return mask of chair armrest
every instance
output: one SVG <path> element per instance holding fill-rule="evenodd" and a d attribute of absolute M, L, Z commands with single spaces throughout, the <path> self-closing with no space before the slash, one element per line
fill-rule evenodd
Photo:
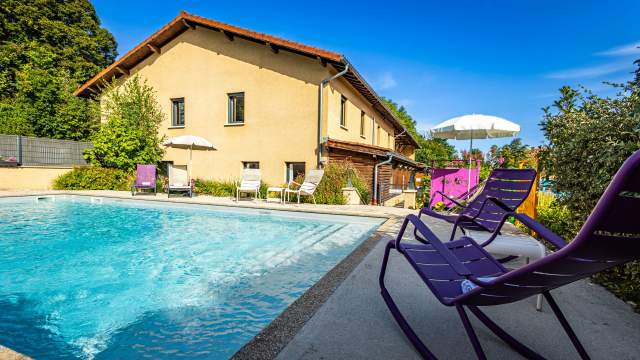
<path fill-rule="evenodd" d="M 413 225 L 429 243 L 449 264 L 455 272 L 461 276 L 467 277 L 473 273 L 463 265 L 459 260 L 438 238 L 417 216 L 411 214 L 406 217 L 401 229 L 396 239 L 396 249 L 400 249 L 399 245 L 409 222 L 411 222 Z"/>
<path fill-rule="evenodd" d="M 519 213 L 511 213 L 511 216 L 513 216 L 524 225 L 538 234 L 540 237 L 549 242 L 558 249 L 560 249 L 566 246 L 567 242 L 559 236 L 536 221 L 530 217 L 525 214 Z"/>
<path fill-rule="evenodd" d="M 434 192 L 437 194 L 439 194 L 443 197 L 447 199 L 457 205 L 457 206 L 464 207 L 464 205 L 457 201 L 458 200 L 454 198 L 447 195 L 442 192 L 437 190 L 437 191 Z M 429 204 L 429 208 L 432 208 L 432 199 Z"/>

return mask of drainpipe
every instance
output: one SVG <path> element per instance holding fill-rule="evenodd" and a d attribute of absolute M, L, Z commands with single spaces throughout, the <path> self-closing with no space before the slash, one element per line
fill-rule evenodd
<path fill-rule="evenodd" d="M 377 186 L 378 180 L 377 182 L 378 174 L 378 167 L 382 165 L 389 164 L 393 159 L 393 154 L 387 154 L 388 158 L 388 159 L 374 165 L 374 183 L 373 190 L 372 205 L 378 205 L 377 192 Z"/>
<path fill-rule="evenodd" d="M 321 166 L 323 139 L 322 135 L 323 115 L 324 92 L 323 90 L 325 85 L 333 80 L 342 76 L 346 74 L 349 70 L 349 63 L 347 62 L 344 69 L 338 73 L 330 77 L 324 79 L 320 82 L 319 87 L 319 100 L 318 123 L 318 142 L 317 161 L 317 165 L 319 169 Z"/>

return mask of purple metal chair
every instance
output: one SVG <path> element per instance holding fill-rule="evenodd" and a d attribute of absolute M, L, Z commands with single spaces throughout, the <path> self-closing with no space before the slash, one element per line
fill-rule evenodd
<path fill-rule="evenodd" d="M 447 306 L 455 306 L 478 358 L 485 359 L 485 355 L 465 311 L 465 307 L 495 334 L 521 355 L 530 359 L 543 359 L 540 355 L 515 339 L 480 311 L 478 307 L 506 304 L 542 293 L 582 359 L 589 359 L 587 353 L 551 295 L 551 290 L 621 264 L 640 259 L 640 221 L 636 220 L 640 207 L 640 151 L 637 151 L 623 164 L 574 240 L 568 244 L 555 234 L 524 214 L 506 213 L 500 221 L 500 225 L 512 215 L 557 249 L 553 254 L 518 269 L 509 271 L 472 239 L 465 236 L 458 240 L 442 243 L 432 231 L 414 215 L 408 215 L 396 239 L 387 244 L 379 279 L 382 295 L 391 312 L 403 331 L 421 355 L 429 360 L 436 358 L 418 337 L 406 321 L 385 287 L 384 278 L 391 248 L 397 249 L 407 260 L 440 302 Z M 401 242 L 406 226 L 410 221 L 428 242 L 420 244 Z M 468 291 L 462 291 L 463 284 Z"/>
<path fill-rule="evenodd" d="M 458 227 L 465 234 L 465 230 L 490 232 L 493 234 L 481 245 L 484 246 L 491 242 L 499 233 L 500 221 L 506 213 L 514 212 L 524 201 L 528 197 L 536 177 L 536 171 L 532 169 L 504 169 L 500 168 L 493 170 L 486 181 L 484 188 L 475 198 L 465 205 L 439 191 L 436 192 L 464 209 L 458 214 L 450 215 L 444 214 L 431 210 L 432 204 L 419 210 L 418 219 L 423 214 L 450 222 L 454 224 L 451 235 L 450 240 L 454 239 Z M 416 228 L 414 235 L 419 238 Z"/>
<path fill-rule="evenodd" d="M 156 165 L 150 165 L 138 164 L 136 172 L 136 179 L 133 185 L 131 190 L 132 196 L 135 196 L 138 190 L 147 189 L 152 189 L 154 194 L 158 193 L 157 192 L 156 181 Z"/>

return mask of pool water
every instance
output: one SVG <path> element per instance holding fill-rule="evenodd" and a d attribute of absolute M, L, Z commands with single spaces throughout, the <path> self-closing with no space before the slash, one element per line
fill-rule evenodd
<path fill-rule="evenodd" d="M 30 197 L 0 199 L 0 344 L 35 358 L 59 359 L 76 358 L 194 358 L 223 359 L 231 356 L 374 231 L 382 219 L 164 203 L 69 196 L 44 198 Z"/>

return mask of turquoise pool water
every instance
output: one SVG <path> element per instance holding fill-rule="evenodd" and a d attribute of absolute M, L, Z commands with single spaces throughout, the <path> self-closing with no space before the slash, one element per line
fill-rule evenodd
<path fill-rule="evenodd" d="M 0 344 L 36 358 L 58 359 L 77 358 L 228 358 L 372 233 L 380 223 L 379 219 L 157 203 L 148 201 L 124 201 L 83 197 L 60 197 L 39 199 L 35 197 L 0 199 Z"/>

